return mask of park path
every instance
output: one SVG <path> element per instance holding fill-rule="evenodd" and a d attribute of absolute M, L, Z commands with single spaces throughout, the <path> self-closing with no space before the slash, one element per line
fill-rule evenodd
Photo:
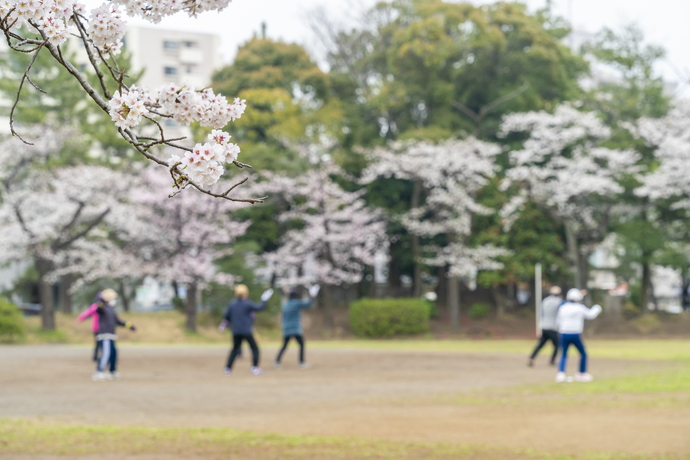
<path fill-rule="evenodd" d="M 289 351 L 280 370 L 270 368 L 276 349 L 262 349 L 266 374 L 260 377 L 249 376 L 248 356 L 239 362 L 232 377 L 222 375 L 227 350 L 219 347 L 184 347 L 122 346 L 119 353 L 123 379 L 116 382 L 91 382 L 90 348 L 71 346 L 0 346 L 0 417 L 22 417 L 78 423 L 144 426 L 211 426 L 290 434 L 355 436 L 408 441 L 480 444 L 557 452 L 690 453 L 690 407 L 653 407 L 588 404 L 579 407 L 576 400 L 526 405 L 513 394 L 510 401 L 468 402 L 461 399 L 526 384 L 552 382 L 554 369 L 545 365 L 545 356 L 534 369 L 525 367 L 525 357 L 518 354 L 444 352 L 418 352 L 312 349 L 307 352 L 312 369 L 298 370 L 294 348 Z M 661 369 L 671 364 L 593 358 L 590 366 L 597 378 L 615 377 Z"/>

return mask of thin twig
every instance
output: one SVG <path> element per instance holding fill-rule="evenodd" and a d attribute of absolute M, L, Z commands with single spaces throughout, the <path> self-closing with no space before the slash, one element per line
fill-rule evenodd
<path fill-rule="evenodd" d="M 24 83 L 28 78 L 28 74 L 30 71 L 37 58 L 41 48 L 39 47 L 38 51 L 36 51 L 26 69 L 21 79 L 15 100 L 12 106 L 10 113 L 10 125 L 11 133 L 16 136 L 24 143 L 28 145 L 35 145 L 25 140 L 18 134 L 14 128 L 14 114 L 19 102 Z"/>
<path fill-rule="evenodd" d="M 111 96 L 104 79 L 104 76 L 89 45 L 89 39 L 84 28 L 83 24 L 82 24 L 78 14 L 73 13 L 72 18 L 80 34 L 85 49 L 90 62 L 96 74 L 105 98 L 110 100 Z"/>

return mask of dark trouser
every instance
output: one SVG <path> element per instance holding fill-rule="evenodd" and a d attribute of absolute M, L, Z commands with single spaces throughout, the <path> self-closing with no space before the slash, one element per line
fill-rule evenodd
<path fill-rule="evenodd" d="M 580 373 L 585 373 L 587 369 L 587 355 L 580 334 L 561 334 L 561 342 L 562 354 L 559 366 L 559 372 L 565 372 L 567 360 L 567 352 L 570 345 L 574 345 L 580 353 L 581 357 L 580 364 Z"/>
<path fill-rule="evenodd" d="M 94 333 L 95 345 L 93 357 L 93 361 L 98 362 L 99 358 L 99 353 L 101 345 L 100 341 L 98 341 L 96 337 L 97 333 Z"/>
<path fill-rule="evenodd" d="M 283 345 L 278 354 L 276 360 L 277 363 L 281 363 L 280 362 L 289 342 L 290 339 L 293 338 L 297 341 L 300 347 L 299 356 L 299 363 L 304 363 L 304 340 L 302 334 L 293 334 L 291 335 L 284 336 L 284 340 Z"/>
<path fill-rule="evenodd" d="M 553 343 L 553 352 L 551 358 L 551 363 L 555 365 L 555 363 L 559 348 L 559 335 L 557 331 L 553 330 L 543 329 L 541 335 L 540 339 L 537 345 L 531 355 L 529 359 L 534 359 L 543 346 L 549 341 Z"/>
<path fill-rule="evenodd" d="M 97 372 L 104 372 L 106 368 L 109 364 L 109 369 L 111 373 L 116 371 L 117 361 L 117 350 L 115 344 L 115 340 L 108 339 L 98 340 L 101 350 L 101 354 L 100 358 L 97 362 Z"/>
<path fill-rule="evenodd" d="M 233 334 L 233 346 L 231 351 L 229 355 L 226 367 L 232 369 L 233 364 L 237 356 L 241 351 L 241 345 L 243 340 L 247 341 L 252 351 L 253 363 L 253 367 L 258 367 L 259 363 L 259 349 L 254 338 L 251 334 L 246 335 L 244 334 Z"/>

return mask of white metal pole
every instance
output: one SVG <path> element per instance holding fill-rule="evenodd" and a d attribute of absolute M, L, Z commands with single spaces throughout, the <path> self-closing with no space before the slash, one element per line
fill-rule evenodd
<path fill-rule="evenodd" d="M 536 263 L 535 266 L 535 321 L 536 333 L 537 337 L 541 337 L 541 311 L 542 289 L 542 267 L 540 263 Z"/>

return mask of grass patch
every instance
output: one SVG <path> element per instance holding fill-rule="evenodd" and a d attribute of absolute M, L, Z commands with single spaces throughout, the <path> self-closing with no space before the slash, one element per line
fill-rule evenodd
<path fill-rule="evenodd" d="M 169 428 L 102 426 L 87 426 L 51 423 L 39 421 L 0 419 L 0 455 L 65 455 L 72 459 L 80 455 L 107 454 L 122 456 L 133 455 L 172 455 L 178 458 L 196 456 L 207 459 L 247 458 L 256 459 L 323 459 L 456 459 L 461 458 L 478 460 L 499 458 L 504 459 L 564 460 L 573 459 L 604 460 L 661 458 L 657 456 L 637 456 L 603 453 L 589 453 L 574 455 L 554 455 L 527 449 L 499 449 L 486 446 L 464 446 L 440 443 L 433 444 L 374 440 L 348 437 L 334 437 L 264 434 L 225 428 Z M 666 456 L 671 459 L 681 457 Z"/>

